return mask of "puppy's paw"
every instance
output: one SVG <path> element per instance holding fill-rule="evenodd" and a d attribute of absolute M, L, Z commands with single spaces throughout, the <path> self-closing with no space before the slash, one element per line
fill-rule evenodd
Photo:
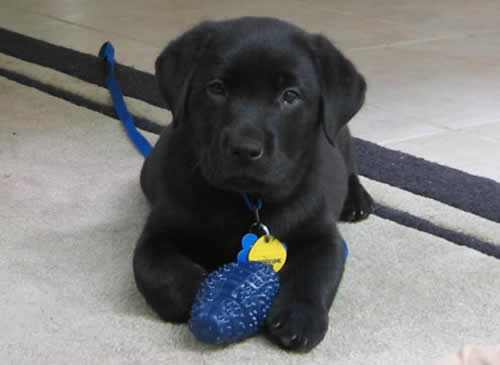
<path fill-rule="evenodd" d="M 179 258 L 176 260 L 165 261 L 164 265 L 155 266 L 149 262 L 142 261 L 140 265 L 136 262 L 142 258 L 134 260 L 136 264 L 134 268 L 137 287 L 144 297 L 146 301 L 158 315 L 162 320 L 170 322 L 181 323 L 185 322 L 189 319 L 191 308 L 202 281 L 206 275 L 206 270 L 199 265 L 184 258 Z"/>
<path fill-rule="evenodd" d="M 375 209 L 375 204 L 372 198 L 359 181 L 358 177 L 352 174 L 349 179 L 349 188 L 347 197 L 339 219 L 346 222 L 357 222 L 366 219 Z"/>
<path fill-rule="evenodd" d="M 321 342 L 328 328 L 328 313 L 324 310 L 308 303 L 298 302 L 280 303 L 279 300 L 272 305 L 270 313 L 266 322 L 267 330 L 270 339 L 284 349 L 300 352 L 308 352 Z"/>
<path fill-rule="evenodd" d="M 206 270 L 197 264 L 191 263 L 187 263 L 181 267 L 177 267 L 177 271 L 173 274 L 165 273 L 163 278 L 167 284 L 163 289 L 163 293 L 159 294 L 157 298 L 161 299 L 161 305 L 156 308 L 159 315 L 165 320 L 172 322 L 177 322 L 182 323 L 188 321 L 191 312 L 191 308 L 197 293 L 203 281 L 207 274 Z"/>

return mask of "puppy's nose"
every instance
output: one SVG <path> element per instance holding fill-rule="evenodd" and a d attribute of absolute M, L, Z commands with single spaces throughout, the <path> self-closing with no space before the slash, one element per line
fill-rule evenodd
<path fill-rule="evenodd" d="M 244 141 L 230 141 L 229 146 L 229 151 L 233 157 L 243 160 L 251 161 L 255 161 L 259 159 L 263 156 L 263 147 L 260 143 L 248 140 Z"/>

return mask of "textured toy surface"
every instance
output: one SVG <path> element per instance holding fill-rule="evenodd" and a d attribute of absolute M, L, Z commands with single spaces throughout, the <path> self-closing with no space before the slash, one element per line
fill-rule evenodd
<path fill-rule="evenodd" d="M 214 344 L 227 344 L 237 342 L 247 338 L 257 333 L 267 316 L 272 300 L 279 290 L 279 275 L 273 270 L 271 266 L 263 263 L 251 261 L 226 264 L 213 273 L 209 274 L 202 284 L 193 304 L 189 325 L 191 330 L 197 339 L 203 342 Z"/>

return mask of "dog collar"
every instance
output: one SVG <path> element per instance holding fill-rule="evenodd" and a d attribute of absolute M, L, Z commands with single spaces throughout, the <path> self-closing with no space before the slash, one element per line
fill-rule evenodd
<path fill-rule="evenodd" d="M 244 200 L 249 210 L 253 212 L 256 210 L 260 210 L 262 207 L 262 200 L 260 199 L 257 200 L 257 204 L 255 205 L 251 202 L 249 197 L 247 193 L 246 192 L 242 192 L 244 193 L 241 193 Z"/>
<path fill-rule="evenodd" d="M 250 227 L 250 231 L 260 235 L 261 234 L 267 235 L 267 240 L 270 236 L 270 232 L 267 226 L 263 224 L 260 218 L 260 213 L 259 213 L 262 208 L 263 204 L 261 199 L 258 199 L 255 204 L 251 201 L 247 193 L 241 193 L 245 203 L 248 209 L 253 213 L 255 217 L 255 221 Z"/>
<path fill-rule="evenodd" d="M 287 253 L 287 245 L 271 235 L 270 231 L 266 225 L 262 223 L 259 212 L 262 208 L 263 204 L 260 198 L 255 203 L 251 201 L 247 193 L 241 193 L 247 207 L 255 216 L 255 222 L 250 225 L 249 232 L 243 236 L 241 241 L 242 249 L 237 256 L 237 262 L 257 261 L 271 265 L 274 271 L 277 272 L 282 268 L 286 261 Z"/>

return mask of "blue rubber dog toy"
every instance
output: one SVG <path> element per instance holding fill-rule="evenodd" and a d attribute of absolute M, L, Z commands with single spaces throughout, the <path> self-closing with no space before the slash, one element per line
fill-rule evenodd
<path fill-rule="evenodd" d="M 200 289 L 193 304 L 189 326 L 196 338 L 203 342 L 220 345 L 237 342 L 256 334 L 262 326 L 270 308 L 272 300 L 279 290 L 279 276 L 270 265 L 259 262 L 247 261 L 227 264 L 207 276 Z"/>

